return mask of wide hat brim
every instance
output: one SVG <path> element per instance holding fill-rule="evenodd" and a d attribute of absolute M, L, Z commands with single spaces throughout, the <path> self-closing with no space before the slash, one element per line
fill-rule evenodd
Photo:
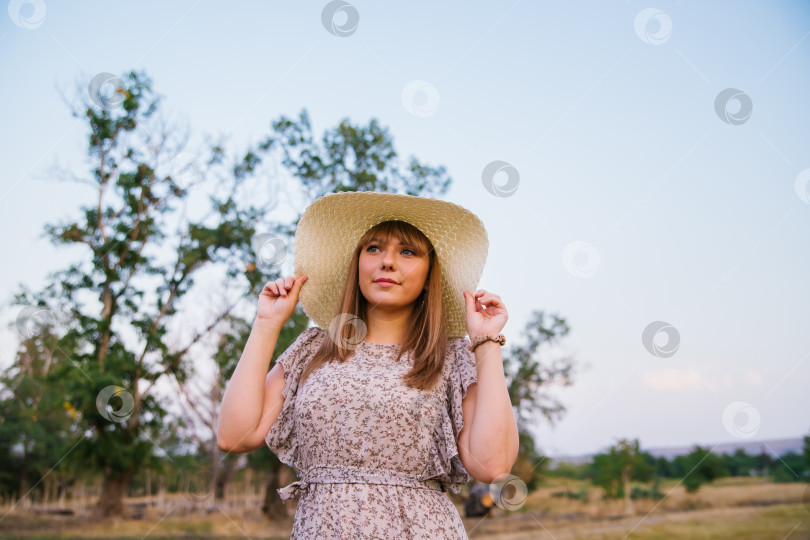
<path fill-rule="evenodd" d="M 443 311 L 448 337 L 464 337 L 466 333 L 466 308 L 463 291 L 476 292 L 484 267 L 488 251 L 488 237 L 483 223 L 475 214 L 456 204 L 431 198 L 376 192 L 341 192 L 322 196 L 309 205 L 299 220 L 295 236 L 294 276 L 305 274 L 309 277 L 300 290 L 299 297 L 305 312 L 318 326 L 327 330 L 335 316 L 348 267 L 359 239 L 372 227 L 384 221 L 393 220 L 405 221 L 416 227 L 431 241 L 438 257 L 443 295 Z"/>

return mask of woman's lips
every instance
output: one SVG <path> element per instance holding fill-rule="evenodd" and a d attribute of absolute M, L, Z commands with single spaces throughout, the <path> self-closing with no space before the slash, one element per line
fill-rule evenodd
<path fill-rule="evenodd" d="M 375 284 L 386 287 L 397 285 L 396 283 L 388 281 L 375 281 Z"/>

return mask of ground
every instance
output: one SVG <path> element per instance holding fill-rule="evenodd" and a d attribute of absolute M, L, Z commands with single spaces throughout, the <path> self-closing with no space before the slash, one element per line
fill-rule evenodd
<path fill-rule="evenodd" d="M 689 494 L 675 481 L 664 483 L 660 490 L 668 496 L 663 501 L 641 500 L 635 502 L 635 515 L 625 516 L 623 501 L 602 501 L 599 489 L 579 481 L 556 479 L 531 494 L 522 507 L 510 513 L 497 507 L 492 517 L 463 519 L 471 540 L 590 539 L 690 540 L 695 538 L 717 540 L 789 540 L 810 539 L 810 486 L 801 483 L 776 484 L 753 478 L 729 478 L 701 488 L 697 494 Z M 149 508 L 141 519 L 119 519 L 103 524 L 71 516 L 55 516 L 17 508 L 10 512 L 7 506 L 0 515 L 0 538 L 151 538 L 182 537 L 187 539 L 262 538 L 289 538 L 292 518 L 272 524 L 261 516 L 252 501 L 244 499 L 225 509 L 210 507 L 207 513 L 195 510 L 185 500 L 163 500 L 166 508 Z M 567 489 L 577 491 L 584 486 L 589 488 L 589 502 L 551 497 L 552 493 Z M 127 504 L 137 504 L 143 500 L 129 499 Z"/>

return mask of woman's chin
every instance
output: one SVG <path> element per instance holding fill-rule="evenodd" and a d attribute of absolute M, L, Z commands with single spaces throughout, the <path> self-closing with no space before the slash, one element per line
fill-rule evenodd
<path fill-rule="evenodd" d="M 367 300 L 370 309 L 376 309 L 393 310 L 410 308 L 413 304 L 413 301 L 410 302 L 404 301 L 400 298 L 389 295 L 372 295 Z"/>

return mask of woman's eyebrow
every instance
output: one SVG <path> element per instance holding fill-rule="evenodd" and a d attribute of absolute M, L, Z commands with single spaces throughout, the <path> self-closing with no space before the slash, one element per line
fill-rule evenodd
<path fill-rule="evenodd" d="M 378 238 L 375 237 L 375 238 L 370 239 L 369 242 L 370 243 L 374 242 L 381 243 L 383 242 L 382 239 Z M 409 243 L 405 242 L 403 242 L 397 239 L 397 242 L 401 245 L 410 245 Z"/>

